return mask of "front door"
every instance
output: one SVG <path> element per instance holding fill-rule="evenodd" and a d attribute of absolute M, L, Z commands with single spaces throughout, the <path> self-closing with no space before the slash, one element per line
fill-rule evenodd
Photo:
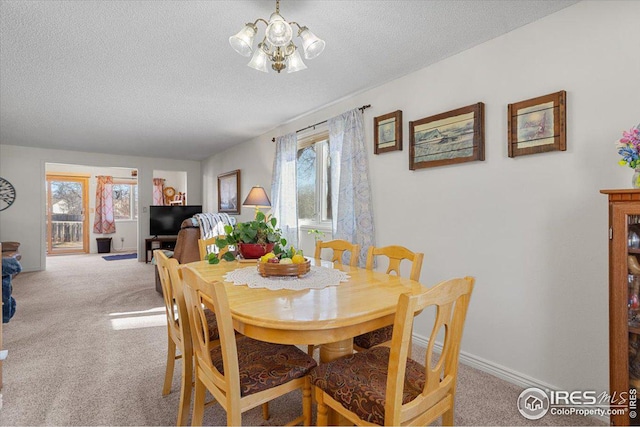
<path fill-rule="evenodd" d="M 88 208 L 88 177 L 47 174 L 47 255 L 78 253 L 89 253 L 89 239 Z"/>

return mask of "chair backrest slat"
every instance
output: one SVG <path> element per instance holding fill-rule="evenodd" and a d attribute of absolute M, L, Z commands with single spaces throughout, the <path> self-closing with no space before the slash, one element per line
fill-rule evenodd
<path fill-rule="evenodd" d="M 207 249 L 211 246 L 215 247 L 217 236 L 206 239 L 199 239 L 198 241 L 200 260 L 204 260 L 208 259 L 208 256 L 211 252 Z M 218 257 L 222 257 L 225 253 L 229 251 L 229 247 L 228 245 L 223 248 L 218 250 Z"/>
<path fill-rule="evenodd" d="M 367 254 L 366 269 L 372 270 L 375 257 L 378 256 L 387 256 L 389 263 L 386 273 L 387 274 L 393 273 L 400 276 L 400 265 L 403 259 L 411 262 L 412 266 L 409 278 L 413 280 L 419 281 L 423 262 L 424 254 L 422 253 L 415 253 L 404 247 L 396 245 L 390 245 L 392 246 L 378 247 L 369 247 Z"/>
<path fill-rule="evenodd" d="M 209 252 L 208 247 L 214 245 L 216 240 L 217 236 L 205 239 L 198 239 L 198 243 L 200 259 L 203 260 L 207 259 Z"/>
<path fill-rule="evenodd" d="M 173 258 L 169 258 L 160 250 L 155 250 L 154 254 L 162 288 L 169 332 L 178 344 L 183 343 L 185 335 L 188 339 L 190 332 L 188 328 L 187 314 L 178 269 L 178 262 Z M 182 318 L 185 321 L 183 326 Z"/>
<path fill-rule="evenodd" d="M 357 244 L 353 244 L 345 240 L 339 239 L 328 241 L 316 241 L 315 253 L 314 258 L 319 259 L 321 258 L 321 253 L 323 249 L 332 249 L 333 252 L 331 261 L 337 264 L 343 265 L 343 255 L 345 251 L 350 252 L 350 260 L 349 265 L 357 267 L 360 254 L 360 246 Z"/>

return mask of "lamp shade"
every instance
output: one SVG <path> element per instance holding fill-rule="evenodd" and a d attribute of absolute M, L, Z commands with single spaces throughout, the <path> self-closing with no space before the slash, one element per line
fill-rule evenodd
<path fill-rule="evenodd" d="M 264 207 L 270 207 L 271 203 L 263 187 L 259 186 L 253 186 L 243 203 L 243 206 Z"/>
<path fill-rule="evenodd" d="M 299 35 L 302 40 L 303 49 L 305 59 L 312 59 L 316 57 L 322 53 L 325 47 L 325 42 L 321 39 L 316 36 L 307 28 L 303 27 L 300 32 Z"/>
<path fill-rule="evenodd" d="M 261 48 L 262 44 L 260 44 L 254 53 L 250 61 L 247 65 L 252 68 L 267 73 L 270 71 L 268 66 L 269 62 L 269 58 Z"/>
<path fill-rule="evenodd" d="M 235 35 L 230 37 L 229 40 L 230 44 L 235 51 L 244 56 L 249 57 L 251 54 L 253 49 L 252 48 L 253 40 L 256 33 L 256 27 L 251 24 L 247 24 L 247 25 Z"/>
<path fill-rule="evenodd" d="M 294 53 L 290 55 L 287 59 L 287 72 L 290 73 L 306 69 L 307 67 L 302 60 L 298 51 L 298 49 L 295 49 Z"/>

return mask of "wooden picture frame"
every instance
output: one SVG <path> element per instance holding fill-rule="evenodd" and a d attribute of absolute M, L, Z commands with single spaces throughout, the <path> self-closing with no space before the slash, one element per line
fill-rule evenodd
<path fill-rule="evenodd" d="M 554 93 L 522 101 L 508 105 L 508 156 L 513 158 L 519 156 L 554 151 L 566 151 L 566 91 L 560 91 Z"/>
<path fill-rule="evenodd" d="M 239 215 L 241 211 L 240 194 L 241 180 L 240 169 L 218 175 L 217 179 L 218 195 L 218 212 L 222 213 L 235 214 Z"/>
<path fill-rule="evenodd" d="M 383 115 L 374 118 L 374 155 L 397 150 L 402 151 L 402 110 L 398 110 L 393 112 Z"/>
<path fill-rule="evenodd" d="M 475 104 L 418 120 L 409 122 L 410 145 L 409 156 L 409 169 L 412 170 L 467 162 L 471 161 L 484 160 L 484 104 L 480 102 Z"/>

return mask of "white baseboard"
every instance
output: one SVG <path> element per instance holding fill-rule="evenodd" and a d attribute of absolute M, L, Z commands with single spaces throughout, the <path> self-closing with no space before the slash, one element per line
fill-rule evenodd
<path fill-rule="evenodd" d="M 459 358 L 460 363 L 479 370 L 518 386 L 524 389 L 532 387 L 536 387 L 545 391 L 555 391 L 560 390 L 560 388 L 506 367 L 487 360 L 472 354 L 461 351 Z M 426 348 L 429 342 L 428 338 L 413 333 L 413 343 Z M 594 416 L 593 418 L 603 421 L 609 424 L 609 417 L 603 416 Z M 441 352 L 442 348 L 441 343 L 437 342 L 433 345 L 437 352 Z"/>
<path fill-rule="evenodd" d="M 524 388 L 535 387 L 545 390 L 557 390 L 560 388 L 544 382 L 511 369 L 479 357 L 472 354 L 461 351 L 459 359 L 461 363 L 492 375 L 513 384 Z M 414 343 L 424 347 L 428 346 L 428 338 L 414 334 L 413 339 Z M 437 351 L 441 352 L 442 348 L 441 344 L 437 342 L 433 345 Z"/>
<path fill-rule="evenodd" d="M 134 248 L 132 248 L 112 249 L 112 252 L 115 253 L 130 253 L 137 252 L 137 248 L 133 247 Z"/>

